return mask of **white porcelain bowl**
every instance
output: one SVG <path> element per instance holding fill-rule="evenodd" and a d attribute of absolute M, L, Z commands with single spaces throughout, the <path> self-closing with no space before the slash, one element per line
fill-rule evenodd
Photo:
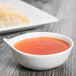
<path fill-rule="evenodd" d="M 28 68 L 33 69 L 40 70 L 44 70 L 54 68 L 62 64 L 66 61 L 70 54 L 73 47 L 73 42 L 70 38 L 63 35 L 57 34 L 57 33 L 43 32 L 32 32 L 34 33 L 29 33 L 21 35 L 18 36 L 13 38 L 9 39 L 4 38 L 4 40 L 10 47 L 12 51 L 13 55 L 18 62 L 22 65 Z M 33 38 L 34 37 L 53 37 L 58 38 L 67 42 L 70 46 L 70 48 L 65 51 L 59 53 L 48 55 L 35 55 L 24 53 L 20 51 L 13 47 L 14 44 L 19 41 L 25 39 L 29 38 Z"/>

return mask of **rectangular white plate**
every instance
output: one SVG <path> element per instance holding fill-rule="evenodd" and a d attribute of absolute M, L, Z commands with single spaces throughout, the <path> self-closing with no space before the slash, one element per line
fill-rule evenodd
<path fill-rule="evenodd" d="M 8 5 L 13 7 L 16 8 L 22 12 L 27 15 L 30 21 L 29 23 L 21 25 L 13 26 L 9 27 L 5 27 L 1 28 L 0 26 L 0 33 L 3 33 L 15 31 L 26 29 L 34 27 L 45 24 L 55 22 L 57 21 L 57 18 L 39 9 L 25 2 L 21 1 L 14 1 L 16 0 L 12 1 L 14 0 L 8 0 L 10 1 L 6 0 L 4 3 L 8 4 Z M 8 1 L 8 2 L 7 3 L 7 1 Z"/>

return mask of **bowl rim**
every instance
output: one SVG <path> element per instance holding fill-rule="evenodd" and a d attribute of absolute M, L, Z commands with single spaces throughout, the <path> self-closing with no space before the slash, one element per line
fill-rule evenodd
<path fill-rule="evenodd" d="M 13 50 L 21 54 L 29 56 L 35 56 L 39 57 L 50 56 L 58 55 L 62 53 L 64 53 L 71 50 L 73 48 L 74 44 L 73 40 L 69 37 L 68 36 L 57 33 L 49 32 L 30 32 L 32 33 L 28 33 L 16 36 L 16 37 L 28 34 L 39 33 L 48 33 L 58 35 L 63 37 L 67 39 L 71 42 L 71 45 L 68 49 L 58 53 L 52 54 L 42 55 L 38 55 L 26 53 L 22 52 L 18 50 L 13 46 L 9 46 L 13 48 Z M 10 39 L 16 38 L 14 37 Z M 33 38 L 35 38 L 34 36 Z M 47 37 L 47 36 L 46 35 L 46 37 Z M 27 39 L 28 39 L 28 38 L 27 37 Z"/>

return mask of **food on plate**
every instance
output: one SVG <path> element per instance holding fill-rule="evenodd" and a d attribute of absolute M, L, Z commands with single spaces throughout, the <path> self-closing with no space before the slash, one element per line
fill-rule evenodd
<path fill-rule="evenodd" d="M 24 14 L 20 12 L 20 11 L 15 8 L 11 7 L 6 4 L 0 2 L 0 27 L 6 27 L 16 25 L 25 24 L 29 22 L 29 21 L 28 17 Z"/>
<path fill-rule="evenodd" d="M 60 39 L 51 37 L 37 37 L 35 38 L 31 38 L 22 40 L 16 43 L 15 43 L 14 47 L 18 50 L 24 53 L 36 55 L 46 55 L 59 53 L 64 51 L 68 49 L 70 46 L 68 43 Z"/>

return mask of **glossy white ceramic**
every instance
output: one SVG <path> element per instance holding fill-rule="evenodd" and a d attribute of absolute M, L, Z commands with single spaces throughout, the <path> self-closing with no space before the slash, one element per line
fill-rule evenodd
<path fill-rule="evenodd" d="M 68 58 L 71 52 L 73 46 L 73 42 L 70 38 L 63 35 L 57 34 L 57 33 L 43 32 L 31 32 L 33 33 L 29 33 L 21 35 L 20 35 L 16 37 L 9 39 L 4 38 L 4 41 L 8 44 L 12 51 L 13 55 L 18 62 L 22 65 L 28 68 L 33 69 L 40 70 L 44 70 L 54 68 L 64 63 Z M 15 43 L 19 41 L 24 39 L 33 38 L 34 37 L 53 37 L 58 38 L 67 42 L 70 46 L 70 48 L 62 52 L 54 54 L 48 55 L 35 55 L 24 53 L 20 51 L 13 47 Z"/>
<path fill-rule="evenodd" d="M 56 22 L 58 19 L 55 17 L 37 8 L 25 2 L 21 1 L 17 0 L 19 1 L 15 0 L 8 0 L 10 1 L 6 0 L 3 0 L 4 3 L 8 4 L 8 5 L 13 7 L 19 10 L 23 13 L 27 15 L 30 21 L 29 23 L 15 26 L 6 27 L 2 27 L 2 29 L 0 26 L 0 33 L 5 33 L 15 31 L 23 30 L 34 27 L 39 26 L 44 24 Z"/>

